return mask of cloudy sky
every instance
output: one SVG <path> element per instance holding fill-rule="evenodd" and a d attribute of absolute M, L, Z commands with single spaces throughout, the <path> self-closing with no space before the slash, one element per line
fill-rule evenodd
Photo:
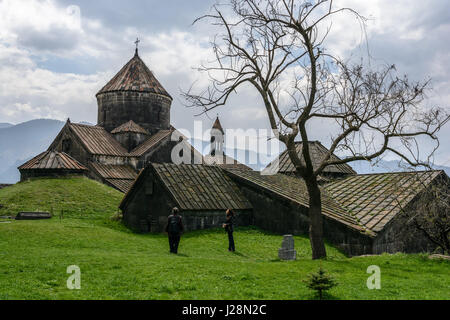
<path fill-rule="evenodd" d="M 199 111 L 183 107 L 180 90 L 188 88 L 193 82 L 205 80 L 193 69 L 212 55 L 208 43 L 214 35 L 214 30 L 206 24 L 192 25 L 193 19 L 207 12 L 215 0 L 169 0 L 165 1 L 145 0 L 122 1 L 104 0 L 71 1 L 67 0 L 0 0 L 0 122 L 18 123 L 37 118 L 66 119 L 96 123 L 97 108 L 95 94 L 134 54 L 134 42 L 137 36 L 141 39 L 140 55 L 174 99 L 172 107 L 172 124 L 176 127 L 192 130 L 194 120 L 202 120 L 205 127 L 209 128 L 216 113 L 220 113 L 222 124 L 228 128 L 268 128 L 268 122 L 260 100 L 255 92 L 243 90 L 226 106 L 207 116 L 194 117 Z M 430 103 L 450 108 L 450 0 L 366 0 L 336 0 L 339 4 L 351 6 L 370 19 L 367 30 L 372 57 L 381 63 L 397 64 L 398 70 L 417 80 L 431 78 L 433 90 L 429 95 Z M 358 27 L 352 22 L 342 19 L 335 23 L 331 40 L 332 48 L 344 56 L 348 55 L 360 45 L 361 36 Z M 448 124 L 441 134 L 442 147 L 436 156 L 436 163 L 450 166 L 450 129 Z M 320 127 L 311 134 L 311 140 L 327 139 Z"/>

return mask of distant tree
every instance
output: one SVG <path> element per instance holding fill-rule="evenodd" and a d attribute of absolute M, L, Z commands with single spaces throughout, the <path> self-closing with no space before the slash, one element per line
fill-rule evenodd
<path fill-rule="evenodd" d="M 436 107 L 426 107 L 423 103 L 429 82 L 412 82 L 406 76 L 399 77 L 393 64 L 373 70 L 363 61 L 354 64 L 345 61 L 326 48 L 326 41 L 334 16 L 346 13 L 356 18 L 364 26 L 366 19 L 351 8 L 335 8 L 333 0 L 230 0 L 227 7 L 217 5 L 212 8 L 212 13 L 201 17 L 195 21 L 207 20 L 223 31 L 211 42 L 216 59 L 198 68 L 210 77 L 211 85 L 198 93 L 192 88 L 184 93 L 188 107 L 201 107 L 204 113 L 226 104 L 232 94 L 245 85 L 253 87 L 262 99 L 270 125 L 276 137 L 285 144 L 290 158 L 296 169 L 297 174 L 304 179 L 309 196 L 310 239 L 313 259 L 327 257 L 323 238 L 321 190 L 317 179 L 326 167 L 361 160 L 371 161 L 390 151 L 412 166 L 428 165 L 428 160 L 439 145 L 436 134 L 449 118 L 449 114 Z M 317 120 L 328 121 L 328 125 L 319 130 L 329 130 L 331 141 L 329 152 L 314 167 L 308 143 L 312 122 Z M 426 158 L 419 159 L 419 145 L 425 143 L 431 146 Z M 303 147 L 300 156 L 296 150 L 295 140 L 301 140 Z M 331 157 L 335 152 L 345 152 L 348 156 L 342 159 Z"/>
<path fill-rule="evenodd" d="M 331 289 L 336 286 L 337 286 L 337 283 L 331 275 L 330 275 L 324 270 L 323 270 L 321 266 L 318 271 L 319 272 L 309 274 L 308 279 L 303 282 L 305 282 L 307 287 L 310 289 L 317 291 L 320 300 L 324 299 L 323 298 L 323 292 L 325 292 Z"/>

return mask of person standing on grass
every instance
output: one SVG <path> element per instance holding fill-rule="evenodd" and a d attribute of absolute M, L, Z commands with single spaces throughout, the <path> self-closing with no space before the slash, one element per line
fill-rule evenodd
<path fill-rule="evenodd" d="M 234 228 L 233 226 L 234 222 L 234 213 L 232 209 L 228 209 L 226 212 L 226 221 L 223 225 L 223 227 L 228 234 L 229 245 L 228 250 L 231 252 L 235 252 L 235 245 L 233 236 Z"/>
<path fill-rule="evenodd" d="M 182 223 L 182 218 L 179 214 L 179 210 L 176 206 L 172 209 L 172 213 L 168 218 L 168 222 L 166 227 L 166 231 L 168 234 L 170 250 L 170 254 L 171 253 L 177 254 L 178 250 L 179 242 L 180 242 L 181 234 L 184 230 L 183 221 Z"/>

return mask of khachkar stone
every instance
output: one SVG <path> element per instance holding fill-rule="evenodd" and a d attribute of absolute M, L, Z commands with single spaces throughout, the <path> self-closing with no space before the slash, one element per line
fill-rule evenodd
<path fill-rule="evenodd" d="M 278 255 L 281 260 L 296 260 L 296 251 L 294 248 L 294 239 L 292 235 L 285 235 L 283 239 L 282 246 L 279 250 Z"/>

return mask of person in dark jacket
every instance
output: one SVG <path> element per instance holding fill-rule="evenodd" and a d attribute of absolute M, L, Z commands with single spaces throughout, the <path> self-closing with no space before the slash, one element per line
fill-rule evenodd
<path fill-rule="evenodd" d="M 172 213 L 168 218 L 168 222 L 166 227 L 166 231 L 168 234 L 170 250 L 171 253 L 177 254 L 178 250 L 179 242 L 180 242 L 181 234 L 184 230 L 183 221 L 182 223 L 182 218 L 179 214 L 179 209 L 175 207 L 175 208 L 172 209 Z"/>
<path fill-rule="evenodd" d="M 228 234 L 229 245 L 228 250 L 231 252 L 235 252 L 235 245 L 233 236 L 234 228 L 234 213 L 232 209 L 228 209 L 226 212 L 226 221 L 223 225 L 223 226 L 225 230 Z"/>

